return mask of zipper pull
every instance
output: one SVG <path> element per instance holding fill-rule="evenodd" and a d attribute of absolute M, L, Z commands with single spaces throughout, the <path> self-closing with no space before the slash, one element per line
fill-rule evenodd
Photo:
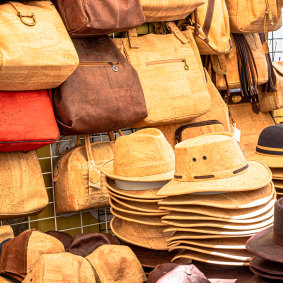
<path fill-rule="evenodd" d="M 183 59 L 182 62 L 184 62 L 184 68 L 185 70 L 189 70 L 189 65 L 188 67 L 186 59 Z"/>
<path fill-rule="evenodd" d="M 113 64 L 115 63 L 112 62 L 107 63 L 112 66 L 112 69 L 114 72 L 118 72 L 118 67 Z"/>

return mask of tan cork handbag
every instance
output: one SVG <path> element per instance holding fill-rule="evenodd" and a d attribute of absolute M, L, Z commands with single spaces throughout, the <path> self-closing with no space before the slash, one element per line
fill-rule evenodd
<path fill-rule="evenodd" d="M 54 170 L 55 194 L 55 200 L 57 214 L 65 213 L 104 207 L 109 205 L 108 193 L 106 187 L 105 175 L 101 174 L 100 168 L 104 162 L 114 158 L 114 141 L 108 141 L 91 143 L 88 134 L 85 138 L 85 145 L 76 147 L 65 152 L 57 161 Z"/>

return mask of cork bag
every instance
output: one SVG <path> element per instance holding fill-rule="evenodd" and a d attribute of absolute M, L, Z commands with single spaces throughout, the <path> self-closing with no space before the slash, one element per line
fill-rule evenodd
<path fill-rule="evenodd" d="M 106 187 L 106 183 L 105 176 L 101 173 L 100 169 L 103 163 L 108 160 L 113 159 L 114 141 L 97 142 L 92 144 L 90 142 L 89 136 L 85 136 L 85 146 L 78 146 L 66 152 L 60 157 L 56 163 L 54 172 L 55 192 L 55 201 L 57 214 L 91 209 L 96 208 L 105 207 L 109 205 L 108 198 L 108 193 Z"/>
<path fill-rule="evenodd" d="M 173 32 L 168 34 L 148 34 L 137 38 L 136 30 L 129 32 L 129 39 L 124 38 L 114 40 L 118 47 L 121 48 L 127 58 L 133 66 L 138 72 L 143 89 L 148 113 L 148 117 L 132 127 L 138 128 L 148 126 L 157 126 L 185 121 L 184 122 L 199 116 L 207 112 L 211 107 L 211 99 L 207 87 L 200 57 L 192 32 L 188 30 L 183 32 L 178 29 L 174 23 L 168 22 L 167 27 Z"/>
<path fill-rule="evenodd" d="M 269 90 L 267 85 L 264 85 L 259 88 L 259 100 L 260 110 L 263 112 L 268 112 L 270 111 L 279 109 L 283 107 L 283 62 L 273 62 L 273 68 L 276 79 L 276 81 L 275 85 L 276 91 L 271 91 Z"/>
<path fill-rule="evenodd" d="M 249 1 L 245 0 L 226 0 L 230 20 L 231 32 L 234 33 L 238 33 L 251 32 L 255 33 L 268 32 L 275 31 L 281 27 L 281 11 L 282 1 L 278 0 L 253 0 Z"/>
<path fill-rule="evenodd" d="M 57 87 L 71 75 L 78 65 L 78 56 L 62 21 L 53 4 L 49 1 L 22 1 L 23 3 L 10 1 L 0 5 L 0 25 L 1 29 L 0 36 L 0 61 L 2 62 L 0 72 L 0 89 L 3 91 L 14 91 L 33 90 L 48 89 Z"/>
<path fill-rule="evenodd" d="M 31 151 L 27 153 L 18 152 L 6 153 L 0 153 L 0 196 L 1 194 L 0 203 L 0 219 L 15 218 L 37 214 L 47 206 L 48 202 L 48 198 L 39 162 L 35 151 Z"/>

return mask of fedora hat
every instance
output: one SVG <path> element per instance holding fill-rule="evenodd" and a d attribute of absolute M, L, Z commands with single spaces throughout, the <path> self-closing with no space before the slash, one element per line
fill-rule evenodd
<path fill-rule="evenodd" d="M 283 124 L 283 108 L 282 108 L 280 109 L 279 109 L 272 111 L 272 115 L 276 124 Z"/>
<path fill-rule="evenodd" d="M 187 258 L 191 258 L 191 259 L 199 261 L 208 263 L 221 265 L 238 266 L 247 266 L 249 265 L 249 261 L 241 261 L 234 259 L 229 259 L 224 257 L 212 255 L 210 254 L 200 253 L 200 252 L 185 250 L 187 251 L 183 251 L 176 256 L 172 259 L 172 262 L 179 260 L 177 259 Z"/>
<path fill-rule="evenodd" d="M 166 239 L 172 235 L 172 233 L 163 233 L 164 227 L 159 227 L 157 226 L 140 224 L 135 222 L 125 220 L 114 216 L 111 221 L 110 224 L 112 232 L 120 239 L 125 242 L 128 243 L 150 249 L 157 250 L 168 250 Z"/>
<path fill-rule="evenodd" d="M 172 148 L 160 130 L 152 128 L 143 129 L 127 136 L 122 136 L 117 139 L 115 143 L 114 160 L 105 163 L 102 168 L 102 172 L 107 176 L 113 179 L 119 180 L 143 182 L 162 181 L 171 180 L 174 176 L 175 159 L 174 152 Z"/>
<path fill-rule="evenodd" d="M 137 258 L 133 252 L 129 247 L 122 245 L 103 245 L 98 248 L 85 258 L 90 262 L 90 263 L 94 269 L 95 273 L 98 278 L 98 282 L 105 283 L 122 283 L 126 282 L 137 283 L 141 283 L 146 281 L 146 277 L 143 270 L 141 265 Z"/>
<path fill-rule="evenodd" d="M 96 283 L 96 281 L 92 266 L 84 257 L 78 256 L 65 252 L 66 253 L 46 254 L 42 254 L 34 264 L 28 273 L 23 282 L 24 283 L 29 283 L 33 282 L 38 283 L 48 283 L 52 282 L 61 283 L 81 283 L 85 282 L 92 283 Z"/>
<path fill-rule="evenodd" d="M 210 134 L 194 138 L 177 144 L 175 148 L 176 164 L 174 179 L 159 190 L 158 195 L 170 196 L 187 194 L 201 192 L 223 192 L 244 191 L 255 190 L 263 187 L 267 185 L 271 182 L 272 177 L 270 169 L 265 165 L 261 163 L 253 161 L 247 162 L 238 144 L 231 134 L 227 133 L 220 133 L 218 134 Z"/>
<path fill-rule="evenodd" d="M 65 252 L 64 246 L 59 240 L 54 237 L 42 232 L 35 230 L 27 230 L 16 237 L 7 241 L 2 245 L 0 257 L 0 273 L 8 276 L 14 279 L 22 281 L 27 274 L 31 267 L 39 257 L 42 254 L 60 253 Z"/>
<path fill-rule="evenodd" d="M 283 263 L 283 198 L 280 198 L 276 203 L 274 207 L 274 223 L 273 227 L 268 228 L 260 232 L 253 236 L 247 241 L 246 246 L 247 250 L 259 257 L 272 261 Z"/>
<path fill-rule="evenodd" d="M 168 197 L 158 202 L 160 206 L 161 205 L 200 205 L 205 206 L 222 208 L 229 209 L 234 209 L 255 207 L 266 203 L 272 199 L 274 192 L 274 187 L 272 183 L 269 183 L 268 185 L 262 188 L 255 190 L 243 192 L 234 192 L 222 194 L 217 194 L 206 196 L 208 195 L 194 195 L 192 194 L 176 196 Z"/>
<path fill-rule="evenodd" d="M 252 160 L 261 161 L 271 168 L 283 168 L 283 125 L 272 125 L 263 129 L 259 137 L 255 152 L 248 155 L 247 159 Z"/>
<path fill-rule="evenodd" d="M 283 273 L 282 264 L 277 262 L 269 261 L 259 257 L 255 257 L 251 260 L 250 265 L 250 266 L 254 269 L 264 273 L 280 276 L 281 276 L 283 280 Z"/>

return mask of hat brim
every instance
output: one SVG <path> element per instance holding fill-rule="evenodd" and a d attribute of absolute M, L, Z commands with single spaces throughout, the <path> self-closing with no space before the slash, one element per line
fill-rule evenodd
<path fill-rule="evenodd" d="M 273 156 L 265 155 L 255 152 L 248 154 L 246 157 L 247 160 L 261 162 L 271 168 L 282 168 L 283 166 L 283 156 Z"/>
<path fill-rule="evenodd" d="M 113 179 L 125 181 L 145 182 L 154 182 L 165 181 L 170 180 L 174 178 L 174 170 L 160 174 L 153 175 L 147 176 L 141 176 L 131 177 L 116 175 L 114 172 L 114 160 L 110 160 L 103 164 L 102 169 L 101 169 L 103 173 L 104 174 L 108 177 L 109 177 Z"/>
<path fill-rule="evenodd" d="M 276 189 L 283 189 L 283 181 L 277 180 L 273 180 L 274 185 Z"/>
<path fill-rule="evenodd" d="M 273 227 L 270 227 L 258 233 L 253 236 L 247 241 L 246 246 L 247 250 L 254 254 L 255 255 L 267 260 L 276 262 L 283 263 L 283 246 L 278 245 L 273 242 Z"/>
<path fill-rule="evenodd" d="M 282 264 L 271 261 L 269 261 L 259 257 L 255 257 L 251 260 L 250 265 L 251 266 L 257 270 L 274 275 L 276 275 L 283 276 L 283 273 Z"/>
<path fill-rule="evenodd" d="M 125 242 L 146 248 L 156 250 L 168 250 L 166 239 L 170 236 L 170 233 L 163 233 L 163 227 L 156 227 L 148 226 L 148 228 L 141 224 L 140 230 L 136 229 L 136 234 L 131 233 L 127 233 L 126 229 L 123 229 L 122 220 L 116 217 L 113 217 L 110 223 L 111 230 L 117 237 Z M 129 225 L 131 225 L 131 222 L 125 222 Z M 150 227 L 150 235 L 147 235 L 149 231 Z"/>
<path fill-rule="evenodd" d="M 283 180 L 283 166 L 282 164 L 282 168 L 271 168 L 272 176 L 273 179 L 278 180 Z"/>
<path fill-rule="evenodd" d="M 277 280 L 283 281 L 283 276 L 270 274 L 271 273 L 266 273 L 256 269 L 254 267 L 250 266 L 250 270 L 256 275 L 262 278 Z"/>
<path fill-rule="evenodd" d="M 157 193 L 160 189 L 160 188 L 148 190 L 143 190 L 145 191 L 140 190 L 134 191 L 136 190 L 124 190 L 120 189 L 115 185 L 115 181 L 113 179 L 107 178 L 106 186 L 110 191 L 115 193 L 121 196 L 120 198 L 124 197 L 124 199 L 131 200 L 139 201 L 144 202 L 154 202 L 158 200 L 165 198 L 162 196 L 158 196 Z"/>
<path fill-rule="evenodd" d="M 204 254 L 199 252 L 191 251 L 184 251 L 172 259 L 172 263 L 173 262 L 181 258 L 191 258 L 191 259 L 207 263 L 215 264 L 219 265 L 238 266 L 248 266 L 249 264 L 249 262 L 233 260 L 234 259 L 229 259 L 212 255 Z"/>
<path fill-rule="evenodd" d="M 250 160 L 248 169 L 243 173 L 239 175 L 228 178 L 220 179 L 214 179 L 205 181 L 189 182 L 182 182 L 174 179 L 167 184 L 159 190 L 158 195 L 169 196 L 173 196 L 193 193 L 204 192 L 227 192 L 244 191 L 255 190 L 263 187 L 269 184 L 272 179 L 272 175 L 270 169 L 265 165 L 261 163 Z"/>

